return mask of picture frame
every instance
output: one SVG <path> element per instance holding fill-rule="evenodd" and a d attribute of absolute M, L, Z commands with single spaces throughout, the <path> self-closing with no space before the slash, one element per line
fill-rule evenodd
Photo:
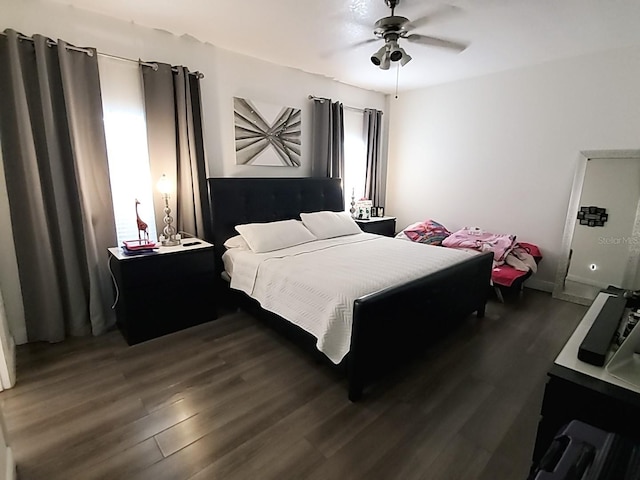
<path fill-rule="evenodd" d="M 372 204 L 372 200 L 361 200 L 355 203 L 355 207 L 354 218 L 358 220 L 368 220 L 371 218 Z"/>
<path fill-rule="evenodd" d="M 603 227 L 605 223 L 608 219 L 608 215 L 606 212 L 606 208 L 604 208 L 593 206 L 580 207 L 578 212 L 577 219 L 579 220 L 579 224 L 591 227 Z"/>
<path fill-rule="evenodd" d="M 234 113 L 236 164 L 250 166 L 287 167 L 301 167 L 301 109 L 271 104 L 264 102 L 238 97 L 234 97 Z"/>

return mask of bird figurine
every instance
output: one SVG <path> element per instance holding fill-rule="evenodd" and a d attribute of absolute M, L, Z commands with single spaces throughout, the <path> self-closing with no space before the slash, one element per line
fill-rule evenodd
<path fill-rule="evenodd" d="M 147 242 L 149 241 L 148 224 L 143 221 L 140 217 L 138 211 L 138 205 L 142 203 L 136 198 L 135 200 L 136 220 L 137 220 L 138 236 L 139 240 L 143 240 L 142 236 Z"/>

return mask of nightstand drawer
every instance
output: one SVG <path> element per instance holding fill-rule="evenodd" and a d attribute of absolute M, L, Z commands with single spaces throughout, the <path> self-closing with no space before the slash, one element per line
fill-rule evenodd
<path fill-rule="evenodd" d="M 215 281 L 213 273 L 180 278 L 168 285 L 157 285 L 151 288 L 141 286 L 127 290 L 120 298 L 116 307 L 117 324 L 128 344 L 132 345 L 209 321 L 215 319 L 217 315 L 214 298 Z"/>
<path fill-rule="evenodd" d="M 123 288 L 133 288 L 140 286 L 162 283 L 168 280 L 181 278 L 185 275 L 197 275 L 207 273 L 213 270 L 214 256 L 213 248 L 179 252 L 165 255 L 155 254 L 145 256 L 133 257 L 111 265 L 119 285 Z"/>

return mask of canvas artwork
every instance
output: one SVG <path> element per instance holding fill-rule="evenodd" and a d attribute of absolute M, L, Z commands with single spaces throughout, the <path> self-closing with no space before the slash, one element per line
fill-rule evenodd
<path fill-rule="evenodd" d="M 280 106 L 234 97 L 236 164 L 241 165 L 280 166 L 299 167 L 301 151 L 301 109 Z"/>

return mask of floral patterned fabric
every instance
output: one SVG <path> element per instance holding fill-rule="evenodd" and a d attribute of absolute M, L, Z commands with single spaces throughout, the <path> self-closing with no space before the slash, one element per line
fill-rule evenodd
<path fill-rule="evenodd" d="M 413 224 L 403 230 L 404 234 L 412 241 L 432 245 L 441 245 L 443 240 L 452 234 L 444 226 L 430 219 Z"/>

